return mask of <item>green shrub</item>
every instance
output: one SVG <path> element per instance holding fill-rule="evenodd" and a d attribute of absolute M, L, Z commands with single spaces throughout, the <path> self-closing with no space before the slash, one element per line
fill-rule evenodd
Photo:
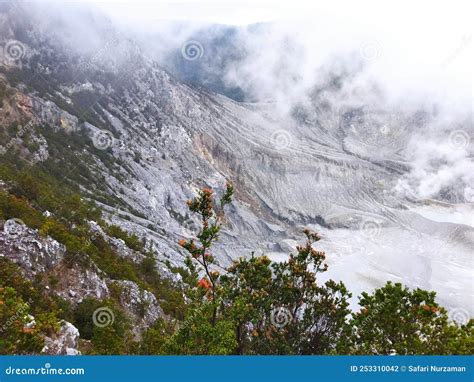
<path fill-rule="evenodd" d="M 123 230 L 117 225 L 107 225 L 105 228 L 106 233 L 110 236 L 120 239 L 122 239 L 129 248 L 139 252 L 144 250 L 144 245 L 140 238 L 134 234 L 130 234 Z"/>
<path fill-rule="evenodd" d="M 124 314 L 114 301 L 110 300 L 98 300 L 90 297 L 84 299 L 75 309 L 73 313 L 73 323 L 79 330 L 83 339 L 91 340 L 93 345 L 93 353 L 102 354 L 125 354 L 130 337 L 129 333 L 130 327 L 130 323 Z"/>
<path fill-rule="evenodd" d="M 44 341 L 41 335 L 41 328 L 31 323 L 33 322 L 28 318 L 30 313 L 30 304 L 26 303 L 17 293 L 14 288 L 8 287 L 6 288 L 0 288 L 0 354 L 25 354 L 38 353 L 44 345 Z"/>

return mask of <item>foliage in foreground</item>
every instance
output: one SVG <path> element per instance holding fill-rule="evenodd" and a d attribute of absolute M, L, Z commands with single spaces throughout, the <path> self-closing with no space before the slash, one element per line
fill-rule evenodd
<path fill-rule="evenodd" d="M 437 304 L 434 293 L 419 289 L 410 290 L 397 283 L 388 283 L 371 294 L 363 293 L 359 298 L 360 312 L 351 312 L 348 301 L 351 295 L 342 282 L 319 282 L 320 275 L 327 271 L 326 254 L 312 246 L 322 238 L 317 234 L 305 229 L 306 243 L 297 247 L 297 254 L 290 254 L 288 261 L 273 263 L 265 256 L 238 259 L 222 275 L 211 251 L 212 245 L 218 238 L 224 216 L 224 207 L 232 201 L 233 186 L 229 183 L 219 202 L 215 201 L 213 190 L 203 189 L 195 199 L 188 202 L 190 210 L 200 216 L 202 227 L 195 239 L 179 241 L 187 253 L 188 281 L 187 296 L 190 302 L 187 317 L 173 330 L 161 330 L 158 335 L 166 337 L 151 347 L 148 340 L 146 352 L 161 354 L 395 354 L 472 354 L 474 350 L 474 319 L 461 326 L 449 321 L 446 310 Z M 144 336 L 149 339 L 151 331 Z"/>

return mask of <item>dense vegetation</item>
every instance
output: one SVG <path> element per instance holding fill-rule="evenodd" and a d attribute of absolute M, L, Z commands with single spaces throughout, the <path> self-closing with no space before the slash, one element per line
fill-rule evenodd
<path fill-rule="evenodd" d="M 55 281 L 53 275 L 39 275 L 33 280 L 26 279 L 16 265 L 5 259 L 0 259 L 0 354 L 38 353 L 44 345 L 44 336 L 51 336 L 58 330 L 60 319 L 74 323 L 81 333 L 81 351 L 87 354 L 401 354 L 472 354 L 474 350 L 474 320 L 462 325 L 449 321 L 446 310 L 437 304 L 434 293 L 418 289 L 412 290 L 390 282 L 371 293 L 363 293 L 359 298 L 360 311 L 349 310 L 350 293 L 342 282 L 319 282 L 320 275 L 327 271 L 326 254 L 313 246 L 322 238 L 317 234 L 305 229 L 306 241 L 284 262 L 274 263 L 264 256 L 253 256 L 236 260 L 232 266 L 224 270 L 219 267 L 212 253 L 212 247 L 225 223 L 225 206 L 232 201 L 233 187 L 230 183 L 218 201 L 213 190 L 203 189 L 188 205 L 191 212 L 200 216 L 201 228 L 195 239 L 179 241 L 187 255 L 186 268 L 172 269 L 182 275 L 182 285 L 175 285 L 160 276 L 156 269 L 155 256 L 139 238 L 105 222 L 99 209 L 81 196 L 79 191 L 36 167 L 4 162 L 0 167 L 0 178 L 7 184 L 0 192 L 0 220 L 19 219 L 42 234 L 50 236 L 66 246 L 69 267 L 88 267 L 92 260 L 110 279 L 133 281 L 156 296 L 167 316 L 158 320 L 138 339 L 132 335 L 133 323 L 120 305 L 120 290 L 115 290 L 107 301 L 86 297 L 80 304 L 72 304 L 54 294 Z M 108 235 L 122 239 L 128 247 L 142 254 L 144 260 L 138 264 L 119 256 L 105 239 L 91 232 L 90 221 L 96 221 Z M 110 326 L 95 326 L 92 317 L 98 307 L 108 307 L 116 318 Z"/>

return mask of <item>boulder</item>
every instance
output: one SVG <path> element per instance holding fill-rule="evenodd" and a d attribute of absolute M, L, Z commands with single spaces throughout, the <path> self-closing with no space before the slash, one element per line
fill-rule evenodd
<path fill-rule="evenodd" d="M 80 334 L 78 329 L 75 326 L 68 322 L 63 320 L 60 323 L 61 326 L 59 331 L 55 335 L 51 337 L 45 337 L 45 345 L 41 351 L 43 354 L 54 355 L 80 355 L 81 353 L 77 348 Z"/>

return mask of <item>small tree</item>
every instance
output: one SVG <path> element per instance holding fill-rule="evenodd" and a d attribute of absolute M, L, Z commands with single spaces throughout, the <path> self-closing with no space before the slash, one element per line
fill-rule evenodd
<path fill-rule="evenodd" d="M 308 230 L 304 230 L 307 240 L 304 246 L 297 246 L 297 253 L 289 255 L 288 261 L 273 264 L 266 256 L 237 260 L 229 270 L 229 274 L 223 277 L 223 283 L 226 294 L 226 314 L 236 322 L 236 335 L 238 342 L 237 354 L 326 354 L 338 351 L 348 328 L 345 317 L 350 313 L 347 301 L 350 295 L 344 285 L 331 280 L 321 285 L 317 281 L 317 275 L 327 270 L 326 257 L 324 252 L 314 249 L 312 244 L 320 240 L 320 236 Z"/>
<path fill-rule="evenodd" d="M 236 346 L 232 321 L 218 320 L 219 296 L 221 289 L 219 283 L 220 273 L 213 268 L 217 263 L 211 252 L 212 245 L 218 239 L 224 217 L 224 207 L 231 202 L 234 191 L 232 184 L 228 182 L 221 198 L 216 202 L 213 191 L 207 188 L 200 190 L 195 198 L 187 202 L 190 211 L 200 215 L 201 227 L 195 239 L 183 239 L 178 243 L 190 254 L 185 260 L 189 273 L 184 279 L 191 284 L 187 292 L 191 302 L 184 321 L 178 325 L 176 330 L 167 340 L 162 347 L 168 354 L 229 354 Z M 200 279 L 200 273 L 205 273 Z"/>
<path fill-rule="evenodd" d="M 186 263 L 192 274 L 196 272 L 193 261 L 197 262 L 205 273 L 206 276 L 200 279 L 197 286 L 211 301 L 216 302 L 216 295 L 217 283 L 219 276 L 219 272 L 211 269 L 212 265 L 217 263 L 210 251 L 212 245 L 218 239 L 221 228 L 224 215 L 224 206 L 231 203 L 234 190 L 233 185 L 227 181 L 225 191 L 218 204 L 214 203 L 213 190 L 206 188 L 202 189 L 195 198 L 187 202 L 190 211 L 198 214 L 201 221 L 201 228 L 197 236 L 197 244 L 195 239 L 183 239 L 178 243 L 191 255 L 186 258 Z M 213 308 L 212 325 L 215 325 L 217 314 L 217 304 Z"/>
<path fill-rule="evenodd" d="M 226 320 L 221 317 L 213 322 L 209 318 L 214 312 L 214 305 L 204 302 L 197 308 L 192 310 L 185 320 L 165 345 L 164 348 L 168 354 L 205 355 L 223 355 L 230 354 L 235 349 L 236 345 L 232 321 Z"/>

